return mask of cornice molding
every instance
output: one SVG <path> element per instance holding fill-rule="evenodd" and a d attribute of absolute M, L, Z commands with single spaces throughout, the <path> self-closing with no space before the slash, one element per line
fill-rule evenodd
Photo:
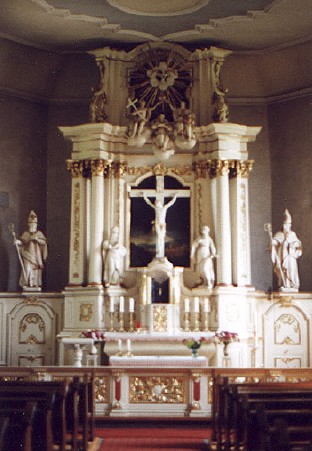
<path fill-rule="evenodd" d="M 0 96 L 6 96 L 21 99 L 26 101 L 54 106 L 65 105 L 89 105 L 91 101 L 91 98 L 50 98 L 39 96 L 34 94 L 5 87 L 0 87 Z M 311 87 L 276 95 L 264 97 L 234 97 L 228 96 L 227 99 L 229 105 L 267 105 L 294 100 L 311 95 L 312 95 L 312 87 Z"/>

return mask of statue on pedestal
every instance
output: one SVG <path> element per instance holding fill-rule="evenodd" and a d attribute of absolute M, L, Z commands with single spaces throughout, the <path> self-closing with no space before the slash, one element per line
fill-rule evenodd
<path fill-rule="evenodd" d="M 35 288 L 37 289 L 42 287 L 42 274 L 47 257 L 47 240 L 43 233 L 37 229 L 38 225 L 38 221 L 36 213 L 32 210 L 31 211 L 28 220 L 28 230 L 23 233 L 20 239 L 14 239 L 14 243 L 18 250 L 22 269 L 19 281 L 19 285 L 24 289 L 31 288 Z"/>
<path fill-rule="evenodd" d="M 155 210 L 155 221 L 154 221 L 156 236 L 156 258 L 163 258 L 165 255 L 165 247 L 166 225 L 166 215 L 168 208 L 172 206 L 175 202 L 177 197 L 177 193 L 173 196 L 171 200 L 166 204 L 160 199 L 156 199 L 155 204 L 152 203 L 147 196 L 143 192 L 143 196 L 146 203 Z"/>
<path fill-rule="evenodd" d="M 105 240 L 103 244 L 104 270 L 104 276 L 103 274 L 105 288 L 111 285 L 119 285 L 122 277 L 122 259 L 126 254 L 126 248 L 119 243 L 119 230 L 118 226 L 112 227 L 111 234 L 109 240 Z"/>
<path fill-rule="evenodd" d="M 288 210 L 286 208 L 284 215 L 283 228 L 274 235 L 271 240 L 271 255 L 274 271 L 276 273 L 278 280 L 278 285 L 281 291 L 298 291 L 300 284 L 297 260 L 302 254 L 302 244 L 295 232 L 291 230 L 292 220 L 291 216 Z"/>
<path fill-rule="evenodd" d="M 201 228 L 201 233 L 199 237 L 193 242 L 191 252 L 191 260 L 195 260 L 195 268 L 200 274 L 202 284 L 209 288 L 213 288 L 215 283 L 215 276 L 213 264 L 213 260 L 216 256 L 216 250 L 215 245 L 210 235 L 210 228 L 206 225 Z"/>

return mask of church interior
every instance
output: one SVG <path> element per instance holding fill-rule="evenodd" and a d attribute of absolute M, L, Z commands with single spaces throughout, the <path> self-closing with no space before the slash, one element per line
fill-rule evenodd
<path fill-rule="evenodd" d="M 86 408 L 86 419 L 158 417 L 211 419 L 213 426 L 212 442 L 219 444 L 217 449 L 234 449 L 232 431 L 224 412 L 233 393 L 223 388 L 230 383 L 278 384 L 279 390 L 289 390 L 292 382 L 303 382 L 308 393 L 312 355 L 312 243 L 310 237 L 312 214 L 312 156 L 309 141 L 312 136 L 312 9 L 309 0 L 206 0 L 140 1 L 2 0 L 3 13 L 0 18 L 0 125 L 1 174 L 0 191 L 0 398 L 4 382 L 47 383 L 79 379 L 81 400 L 87 397 L 83 381 L 92 381 L 92 410 Z M 247 450 L 266 450 L 254 444 L 246 431 Z M 85 447 L 92 436 L 87 420 L 84 424 Z M 71 430 L 73 449 L 78 449 L 75 433 Z M 64 443 L 65 438 L 56 437 L 55 442 Z M 215 409 L 223 404 L 222 415 Z M 235 432 L 236 445 L 242 442 Z"/>

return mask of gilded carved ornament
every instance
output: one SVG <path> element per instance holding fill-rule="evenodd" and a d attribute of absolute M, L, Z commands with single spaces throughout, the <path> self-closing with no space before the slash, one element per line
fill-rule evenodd
<path fill-rule="evenodd" d="M 73 239 L 74 261 L 74 265 L 77 267 L 79 263 L 80 243 L 80 206 L 81 196 L 80 189 L 81 187 L 79 182 L 78 182 L 74 184 L 73 214 L 74 221 L 73 222 Z"/>
<path fill-rule="evenodd" d="M 83 161 L 77 160 L 66 160 L 67 169 L 71 174 L 72 178 L 76 178 L 81 177 L 83 176 L 83 172 L 84 168 Z"/>
<path fill-rule="evenodd" d="M 213 160 L 209 162 L 210 172 L 210 177 L 213 178 L 219 176 L 227 176 L 230 172 L 231 165 L 232 163 L 228 160 Z"/>
<path fill-rule="evenodd" d="M 92 176 L 104 176 L 104 173 L 106 166 L 105 162 L 106 163 L 103 159 L 99 159 L 97 160 L 90 160 L 90 165 Z"/>
<path fill-rule="evenodd" d="M 166 167 L 163 163 L 159 163 L 152 168 L 148 167 L 127 167 L 126 170 L 127 173 L 132 176 L 138 176 L 145 175 L 149 173 L 156 176 L 163 176 L 172 174 L 178 176 L 191 176 L 193 172 L 193 168 L 189 165 L 170 167 Z"/>
<path fill-rule="evenodd" d="M 31 297 L 26 297 L 22 302 L 26 304 L 39 304 L 40 302 L 40 298 L 39 298 L 35 296 L 29 296 Z"/>
<path fill-rule="evenodd" d="M 301 339 L 301 330 L 300 325 L 297 319 L 294 315 L 290 314 L 283 314 L 274 322 L 274 343 L 282 345 L 300 345 L 302 340 Z"/>
<path fill-rule="evenodd" d="M 44 344 L 46 340 L 45 338 L 46 334 L 46 329 L 44 321 L 40 315 L 36 313 L 31 313 L 24 316 L 19 325 L 19 338 L 18 340 L 19 344 Z"/>
<path fill-rule="evenodd" d="M 109 401 L 109 378 L 107 377 L 100 377 L 96 376 L 94 380 L 94 384 L 95 402 L 102 403 L 108 403 Z"/>
<path fill-rule="evenodd" d="M 72 177 L 75 178 L 81 177 L 88 178 L 92 175 L 95 176 L 106 176 L 110 173 L 112 162 L 108 160 L 98 159 L 94 160 L 66 160 L 67 169 L 71 174 Z"/>
<path fill-rule="evenodd" d="M 243 160 L 245 161 L 234 160 L 231 169 L 230 174 L 230 178 L 240 177 L 243 178 L 248 178 L 251 173 L 253 169 L 254 160 Z"/>
<path fill-rule="evenodd" d="M 160 332 L 166 332 L 167 330 L 167 310 L 165 306 L 159 306 L 155 307 L 153 311 L 153 326 L 155 331 Z"/>
<path fill-rule="evenodd" d="M 80 316 L 79 320 L 82 321 L 88 322 L 91 320 L 93 313 L 93 305 L 88 303 L 82 303 L 80 306 Z"/>
<path fill-rule="evenodd" d="M 205 160 L 201 160 L 193 164 L 193 169 L 195 173 L 195 177 L 198 178 L 206 178 L 208 173 L 209 163 Z"/>
<path fill-rule="evenodd" d="M 129 403 L 153 403 L 178 404 L 185 403 L 186 399 L 186 380 L 179 376 L 134 376 L 129 378 Z"/>

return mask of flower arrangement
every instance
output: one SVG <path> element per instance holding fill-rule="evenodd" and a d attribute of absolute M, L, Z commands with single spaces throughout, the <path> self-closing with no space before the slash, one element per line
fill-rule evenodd
<path fill-rule="evenodd" d="M 225 344 L 228 344 L 232 342 L 238 342 L 239 340 L 238 333 L 226 331 L 216 332 L 215 337 L 217 342 Z"/>
<path fill-rule="evenodd" d="M 200 348 L 202 343 L 205 339 L 202 337 L 201 337 L 198 339 L 191 338 L 193 339 L 187 339 L 183 340 L 183 344 L 184 344 L 190 349 L 198 349 Z"/>
<path fill-rule="evenodd" d="M 98 330 L 86 330 L 88 331 L 84 331 L 81 333 L 81 337 L 86 338 L 92 338 L 99 341 L 103 341 L 105 338 L 104 333 Z"/>

